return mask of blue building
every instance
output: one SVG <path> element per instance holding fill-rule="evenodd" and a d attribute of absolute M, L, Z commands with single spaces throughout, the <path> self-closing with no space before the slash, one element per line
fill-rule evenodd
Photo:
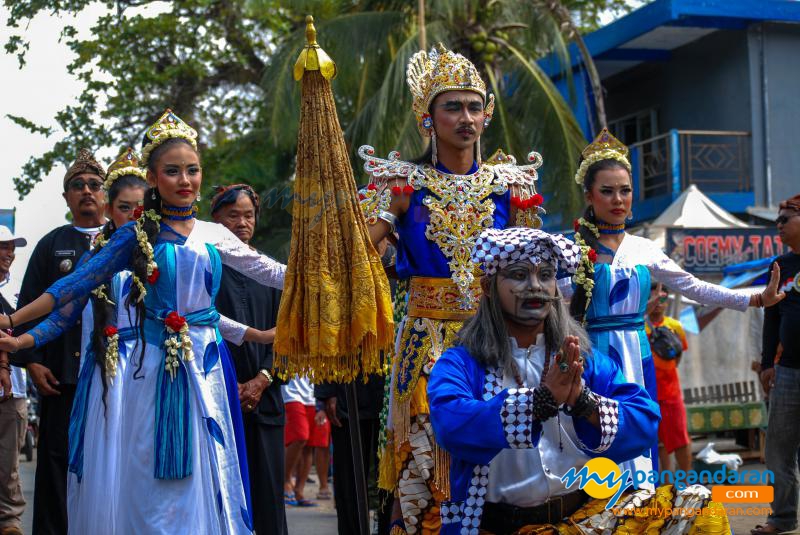
<path fill-rule="evenodd" d="M 602 79 L 609 128 L 631 148 L 635 193 L 634 224 L 652 220 L 690 184 L 695 184 L 725 209 L 740 216 L 774 213 L 778 201 L 800 192 L 800 92 L 800 1 L 774 0 L 657 0 L 584 37 Z M 593 95 L 577 50 L 573 45 L 571 53 L 574 92 L 568 92 L 567 69 L 552 56 L 539 62 L 573 108 L 588 140 L 596 133 Z"/>

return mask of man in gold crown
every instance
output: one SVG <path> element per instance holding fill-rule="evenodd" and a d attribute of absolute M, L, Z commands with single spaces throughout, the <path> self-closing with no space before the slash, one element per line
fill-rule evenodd
<path fill-rule="evenodd" d="M 431 428 L 426 390 L 430 372 L 440 354 L 452 344 L 464 320 L 474 315 L 480 295 L 480 287 L 469 252 L 483 229 L 516 226 L 539 227 L 542 199 L 534 187 L 542 157 L 533 152 L 528 155 L 529 165 L 517 166 L 513 157 L 499 153 L 482 163 L 479 138 L 491 120 L 494 102 L 475 66 L 468 59 L 439 45 L 427 53 L 421 50 L 412 57 L 407 70 L 407 81 L 413 97 L 413 109 L 420 133 L 431 141 L 427 152 L 415 162 L 401 161 L 395 151 L 386 159 L 376 158 L 374 148 L 365 145 L 358 150 L 371 181 L 360 197 L 374 245 L 387 237 L 397 242 L 396 271 L 408 293 L 407 309 L 399 326 L 397 348 L 393 363 L 386 448 L 382 451 L 379 486 L 396 492 L 394 532 L 436 534 L 441 528 L 440 505 L 449 499 L 449 457 L 437 444 Z"/>

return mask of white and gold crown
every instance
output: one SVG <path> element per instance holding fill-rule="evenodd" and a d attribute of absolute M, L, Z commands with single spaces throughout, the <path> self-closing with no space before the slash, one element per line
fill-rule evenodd
<path fill-rule="evenodd" d="M 168 108 L 162 115 L 153 125 L 149 127 L 145 134 L 145 138 L 148 140 L 142 148 L 142 165 L 146 166 L 151 152 L 158 146 L 165 141 L 172 138 L 181 138 L 186 140 L 197 150 L 197 131 L 177 116 Z"/>
<path fill-rule="evenodd" d="M 429 107 L 434 98 L 442 92 L 454 90 L 464 90 L 476 92 L 483 97 L 485 104 L 484 114 L 490 119 L 494 108 L 494 95 L 489 95 L 487 102 L 486 86 L 474 64 L 462 55 L 449 50 L 440 43 L 429 52 L 419 51 L 412 56 L 407 67 L 407 82 L 413 97 L 413 110 L 417 119 L 418 127 L 423 136 L 429 136 L 432 130 L 430 127 L 426 128 L 424 122 L 429 116 Z"/>
<path fill-rule="evenodd" d="M 575 175 L 575 180 L 579 185 L 583 185 L 584 177 L 589 167 L 595 163 L 602 160 L 613 159 L 621 162 L 630 173 L 631 165 L 628 157 L 629 153 L 629 148 L 609 132 L 607 128 L 603 128 L 597 136 L 582 152 L 582 161 Z"/>
<path fill-rule="evenodd" d="M 126 151 L 123 151 L 113 163 L 109 167 L 104 184 L 104 188 L 108 191 L 112 185 L 119 177 L 127 175 L 134 175 L 146 180 L 146 171 L 139 166 L 139 161 L 138 157 L 132 148 L 128 147 Z"/>

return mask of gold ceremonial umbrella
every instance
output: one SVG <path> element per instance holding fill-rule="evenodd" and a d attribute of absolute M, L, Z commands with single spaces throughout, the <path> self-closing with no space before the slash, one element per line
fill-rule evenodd
<path fill-rule="evenodd" d="M 308 15 L 306 32 L 307 42 L 294 68 L 294 78 L 301 81 L 301 113 L 298 140 L 291 248 L 278 318 L 275 345 L 276 367 L 289 374 L 307 374 L 315 381 L 351 381 L 361 372 L 367 374 L 381 371 L 380 352 L 391 349 L 393 342 L 392 306 L 388 282 L 378 255 L 370 241 L 365 221 L 357 201 L 357 190 L 342 131 L 338 119 L 330 82 L 336 73 L 336 65 L 317 43 L 312 17 Z"/>

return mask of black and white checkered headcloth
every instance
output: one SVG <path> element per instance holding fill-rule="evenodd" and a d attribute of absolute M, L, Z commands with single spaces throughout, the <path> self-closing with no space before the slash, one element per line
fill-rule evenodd
<path fill-rule="evenodd" d="M 520 261 L 528 259 L 533 264 L 547 262 L 569 273 L 574 273 L 578 265 L 580 254 L 580 248 L 573 242 L 560 234 L 551 234 L 537 229 L 521 227 L 515 227 L 502 230 L 494 228 L 483 231 L 477 240 L 472 252 L 471 259 L 480 265 L 486 275 L 491 276 L 508 265 Z"/>

